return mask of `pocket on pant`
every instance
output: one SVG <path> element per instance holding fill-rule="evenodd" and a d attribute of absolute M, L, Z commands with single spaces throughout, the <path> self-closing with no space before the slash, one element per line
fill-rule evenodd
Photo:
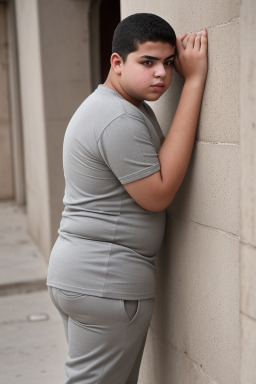
<path fill-rule="evenodd" d="M 77 298 L 81 297 L 86 295 L 85 294 L 76 292 L 70 291 L 59 289 L 59 294 L 66 298 Z"/>
<path fill-rule="evenodd" d="M 122 307 L 125 318 L 128 322 L 132 322 L 137 316 L 139 309 L 139 301 L 135 300 L 121 300 L 122 304 Z"/>

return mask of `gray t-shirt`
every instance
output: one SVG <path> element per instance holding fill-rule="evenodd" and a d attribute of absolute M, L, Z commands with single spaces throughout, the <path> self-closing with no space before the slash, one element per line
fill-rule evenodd
<path fill-rule="evenodd" d="M 64 209 L 59 231 L 59 236 L 52 250 L 49 266 L 47 284 L 62 289 L 103 297 L 135 300 L 153 297 L 155 293 L 155 270 L 154 259 L 162 241 L 165 224 L 165 212 L 150 212 L 139 206 L 126 191 L 123 185 L 150 175 L 160 170 L 157 153 L 160 147 L 161 130 L 153 112 L 147 104 L 143 103 L 137 108 L 126 100 L 115 91 L 101 84 L 82 104 L 71 119 L 65 135 L 63 151 L 63 162 L 66 185 L 64 200 Z"/>

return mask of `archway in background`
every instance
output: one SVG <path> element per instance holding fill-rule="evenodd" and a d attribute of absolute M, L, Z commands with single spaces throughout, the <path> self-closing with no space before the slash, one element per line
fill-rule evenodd
<path fill-rule="evenodd" d="M 120 0 L 102 0 L 100 6 L 99 19 L 100 17 L 100 55 L 101 77 L 101 82 L 104 82 L 108 74 L 110 66 L 110 61 L 112 41 L 114 30 L 120 21 Z"/>
<path fill-rule="evenodd" d="M 99 84 L 104 82 L 109 72 L 110 64 L 111 49 L 113 33 L 115 28 L 120 21 L 120 0 L 94 0 L 91 2 L 90 15 L 90 23 L 91 67 L 91 82 L 92 90 L 94 90 Z"/>

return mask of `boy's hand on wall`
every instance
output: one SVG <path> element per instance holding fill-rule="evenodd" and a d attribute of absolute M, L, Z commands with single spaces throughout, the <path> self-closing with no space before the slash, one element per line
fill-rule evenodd
<path fill-rule="evenodd" d="M 184 34 L 186 35 L 184 39 L 182 41 L 183 48 L 185 49 L 187 45 L 188 39 L 189 37 L 193 35 L 200 36 L 201 36 L 204 30 L 201 31 L 196 33 Z"/>
<path fill-rule="evenodd" d="M 206 79 L 207 71 L 207 48 L 208 42 L 207 35 L 207 31 L 205 28 L 202 32 L 189 34 L 186 33 L 177 38 L 176 44 L 177 50 L 177 57 L 175 60 L 175 68 L 180 75 L 187 81 L 192 81 L 192 82 L 204 85 Z"/>

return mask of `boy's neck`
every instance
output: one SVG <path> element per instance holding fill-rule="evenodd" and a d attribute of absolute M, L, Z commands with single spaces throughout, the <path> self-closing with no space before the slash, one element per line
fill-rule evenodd
<path fill-rule="evenodd" d="M 115 75 L 112 70 L 111 68 L 110 71 L 104 85 L 105 86 L 116 91 L 117 92 L 125 99 L 134 105 L 134 106 L 139 107 L 141 103 L 142 102 L 135 102 L 123 89 L 120 83 Z"/>
<path fill-rule="evenodd" d="M 115 90 L 116 91 L 117 91 L 116 87 L 114 85 L 112 79 L 111 81 L 111 77 L 110 72 L 104 84 L 103 85 L 107 87 Z"/>

